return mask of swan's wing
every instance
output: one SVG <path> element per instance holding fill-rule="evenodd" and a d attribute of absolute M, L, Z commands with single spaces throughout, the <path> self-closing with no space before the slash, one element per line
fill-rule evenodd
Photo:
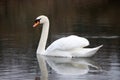
<path fill-rule="evenodd" d="M 48 52 L 55 50 L 68 50 L 76 48 L 80 48 L 85 47 L 89 45 L 89 41 L 85 38 L 72 35 L 67 37 L 61 38 L 53 42 L 46 50 L 46 51 L 50 51 Z"/>

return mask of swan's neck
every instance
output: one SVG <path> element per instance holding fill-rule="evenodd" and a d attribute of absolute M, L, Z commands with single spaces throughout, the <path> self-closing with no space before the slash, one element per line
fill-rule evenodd
<path fill-rule="evenodd" d="M 38 45 L 37 52 L 39 54 L 44 54 L 47 40 L 48 36 L 49 28 L 49 21 L 47 21 L 47 22 L 43 24 L 43 26 L 40 40 Z"/>

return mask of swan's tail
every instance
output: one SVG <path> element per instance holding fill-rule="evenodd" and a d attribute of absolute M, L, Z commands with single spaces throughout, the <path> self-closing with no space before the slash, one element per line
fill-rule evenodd
<path fill-rule="evenodd" d="M 81 50 L 81 48 L 74 51 L 72 55 L 72 57 L 90 57 L 94 55 L 103 45 L 100 45 L 100 46 L 93 48 L 82 48 Z"/>
<path fill-rule="evenodd" d="M 104 46 L 102 45 L 99 46 L 94 48 L 97 50 L 101 48 L 102 47 Z"/>
<path fill-rule="evenodd" d="M 90 49 L 92 50 L 88 52 L 89 55 L 88 56 L 90 57 L 94 55 L 103 45 L 101 45 L 99 46 L 92 49 Z"/>

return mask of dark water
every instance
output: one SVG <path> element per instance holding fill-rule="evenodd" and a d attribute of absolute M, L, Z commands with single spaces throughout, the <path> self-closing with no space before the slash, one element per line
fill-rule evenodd
<path fill-rule="evenodd" d="M 120 10 L 119 1 L 108 0 L 102 1 L 104 0 L 95 0 L 91 1 L 87 0 L 74 0 L 76 1 L 71 0 L 64 2 L 64 0 L 50 0 L 52 1 L 46 0 L 33 0 L 29 1 L 29 0 L 24 1 L 20 0 L 1 0 L 0 3 L 0 80 L 69 80 L 119 80 L 120 76 L 120 20 L 120 15 L 119 17 Z M 89 58 L 76 58 L 72 59 L 64 58 L 38 57 L 38 62 L 37 59 L 36 50 L 38 42 L 40 36 L 41 28 L 39 28 L 33 29 L 32 27 L 34 20 L 37 16 L 43 14 L 47 15 L 50 19 L 50 33 L 47 45 L 48 45 L 55 40 L 61 37 L 66 36 L 71 34 L 75 34 L 83 37 L 88 38 L 91 44 L 89 47 L 93 47 L 98 46 L 102 44 L 104 45 L 93 57 Z M 42 68 L 41 70 L 41 66 L 43 66 Z M 39 66 L 40 63 L 40 68 Z M 62 66 L 62 71 L 61 69 Z"/>
<path fill-rule="evenodd" d="M 120 72 L 120 56 L 119 51 L 120 53 L 119 41 L 120 39 L 116 37 L 106 38 L 87 38 L 91 41 L 91 45 L 94 46 L 101 44 L 101 43 L 104 44 L 104 47 L 103 47 L 98 51 L 96 55 L 90 58 L 75 58 L 71 60 L 70 58 L 70 61 L 67 57 L 66 59 L 60 58 L 54 58 L 49 57 L 45 58 L 40 58 L 39 62 L 37 62 L 37 56 L 36 58 L 35 48 L 30 48 L 16 47 L 16 44 L 14 44 L 14 40 L 2 39 L 1 40 L 3 45 L 0 47 L 2 48 L 0 56 L 0 80 L 33 80 L 37 79 L 39 80 L 40 76 L 42 75 L 42 77 L 41 80 L 68 80 L 66 79 L 73 80 L 90 80 L 88 79 L 97 80 L 119 80 Z M 68 72 L 72 74 L 72 76 L 70 75 L 65 75 L 64 72 L 60 74 L 61 73 L 57 73 L 50 65 L 47 64 L 50 64 L 51 61 L 56 66 L 61 70 L 61 66 L 62 64 L 62 69 L 68 69 Z M 71 70 L 71 66 L 72 66 L 73 70 L 74 71 L 80 67 L 77 66 L 78 62 L 80 65 L 81 61 L 83 63 L 87 63 L 86 65 L 83 65 L 83 68 L 79 70 L 83 70 L 82 69 L 85 71 L 81 71 L 82 73 L 77 75 L 78 71 L 77 73 L 73 75 L 73 73 L 74 72 L 70 71 L 69 70 Z M 40 63 L 40 60 L 42 59 L 47 62 L 46 65 L 48 70 L 46 73 L 39 68 L 38 64 L 42 65 L 43 67 L 43 63 Z M 94 67 L 87 65 L 88 63 L 94 65 L 96 67 Z M 84 67 L 88 66 L 88 69 L 84 68 Z M 13 46 L 11 47 L 7 47 L 11 45 Z"/>

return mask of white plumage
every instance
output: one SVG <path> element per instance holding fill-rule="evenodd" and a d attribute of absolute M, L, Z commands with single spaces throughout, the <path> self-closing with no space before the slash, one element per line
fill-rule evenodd
<path fill-rule="evenodd" d="M 77 48 L 81 48 L 85 47 L 89 45 L 89 41 L 86 39 L 82 37 L 74 36 L 76 35 L 72 35 L 70 36 L 61 38 L 53 42 L 46 50 L 47 51 L 59 50 L 63 50 L 63 51 L 67 50 L 71 50 Z"/>
<path fill-rule="evenodd" d="M 94 55 L 99 49 L 100 47 L 101 49 L 102 45 L 94 48 L 83 48 L 89 45 L 89 41 L 85 38 L 76 36 L 77 35 L 73 35 L 66 37 L 61 38 L 55 41 L 45 50 L 45 48 L 48 36 L 49 28 L 49 20 L 46 16 L 42 15 L 43 16 L 38 16 L 36 19 L 35 24 L 32 26 L 35 27 L 39 24 L 41 24 L 39 23 L 43 24 L 42 34 L 41 35 L 40 41 L 38 45 L 37 52 L 37 54 L 40 54 L 49 56 L 53 56 L 66 57 L 90 57 Z"/>

